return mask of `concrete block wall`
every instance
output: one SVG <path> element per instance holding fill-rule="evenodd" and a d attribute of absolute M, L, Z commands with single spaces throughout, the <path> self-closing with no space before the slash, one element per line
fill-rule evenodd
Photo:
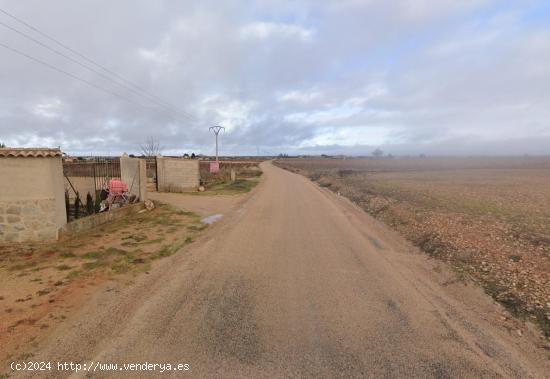
<path fill-rule="evenodd" d="M 142 159 L 129 157 L 125 154 L 120 159 L 121 180 L 128 185 L 129 193 L 138 197 L 142 201 L 147 200 L 147 184 L 146 165 L 146 161 Z"/>
<path fill-rule="evenodd" d="M 57 149 L 0 149 L 0 242 L 44 241 L 43 240 L 57 239 L 59 231 L 67 222 L 65 208 L 63 175 L 61 157 L 61 152 Z"/>
<path fill-rule="evenodd" d="M 157 157 L 158 192 L 182 192 L 192 190 L 196 190 L 199 185 L 200 180 L 199 167 L 199 162 L 200 161 L 180 158 Z"/>

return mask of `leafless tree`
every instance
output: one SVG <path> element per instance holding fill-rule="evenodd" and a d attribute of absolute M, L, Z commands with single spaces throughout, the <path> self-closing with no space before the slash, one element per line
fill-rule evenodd
<path fill-rule="evenodd" d="M 142 154 L 146 157 L 153 157 L 159 155 L 160 155 L 162 148 L 159 143 L 153 136 L 149 136 L 144 144 L 140 145 L 140 147 Z"/>
<path fill-rule="evenodd" d="M 378 158 L 379 158 L 383 157 L 384 153 L 380 148 L 378 148 L 372 152 L 373 157 Z"/>

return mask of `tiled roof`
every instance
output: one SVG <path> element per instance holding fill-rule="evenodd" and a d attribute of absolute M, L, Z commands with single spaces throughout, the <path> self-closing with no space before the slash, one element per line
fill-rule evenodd
<path fill-rule="evenodd" d="M 50 149 L 52 148 L 0 148 L 0 157 L 57 157 L 63 155 L 59 148 Z"/>

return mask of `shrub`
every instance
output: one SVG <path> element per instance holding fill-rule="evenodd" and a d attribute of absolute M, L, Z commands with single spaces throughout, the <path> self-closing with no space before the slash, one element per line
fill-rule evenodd
<path fill-rule="evenodd" d="M 70 217 L 70 204 L 69 195 L 68 191 L 65 191 L 65 201 L 66 213 L 67 221 L 69 221 Z"/>
<path fill-rule="evenodd" d="M 79 218 L 80 214 L 80 202 L 79 192 L 76 192 L 76 196 L 74 204 L 74 218 L 77 219 Z"/>
<path fill-rule="evenodd" d="M 90 215 L 94 213 L 94 202 L 91 194 L 88 191 L 86 198 L 86 208 L 88 215 Z"/>
<path fill-rule="evenodd" d="M 95 213 L 99 213 L 101 205 L 101 201 L 100 192 L 102 191 L 98 190 L 97 190 L 95 194 L 95 198 L 94 209 Z"/>

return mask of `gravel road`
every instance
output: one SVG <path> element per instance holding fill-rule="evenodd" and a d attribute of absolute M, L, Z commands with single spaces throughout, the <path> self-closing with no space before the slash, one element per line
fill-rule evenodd
<path fill-rule="evenodd" d="M 296 377 L 326 378 L 333 377 L 431 377 L 435 378 L 492 377 L 544 377 L 550 370 L 547 352 L 537 347 L 534 332 L 527 330 L 521 336 L 498 325 L 503 310 L 475 287 L 457 282 L 441 263 L 428 259 L 393 232 L 344 199 L 319 187 L 302 177 L 277 168 L 268 162 L 261 164 L 265 174 L 259 186 L 233 211 L 211 227 L 200 239 L 175 255 L 159 262 L 148 275 L 140 276 L 130 285 L 112 283 L 91 294 L 85 307 L 52 333 L 38 348 L 33 360 L 129 363 L 188 363 L 190 371 L 152 372 L 95 371 L 92 377 L 244 377 L 257 378 Z M 48 375 L 65 377 L 71 373 L 55 371 Z M 79 372 L 72 377 L 84 377 L 85 373 Z"/>

